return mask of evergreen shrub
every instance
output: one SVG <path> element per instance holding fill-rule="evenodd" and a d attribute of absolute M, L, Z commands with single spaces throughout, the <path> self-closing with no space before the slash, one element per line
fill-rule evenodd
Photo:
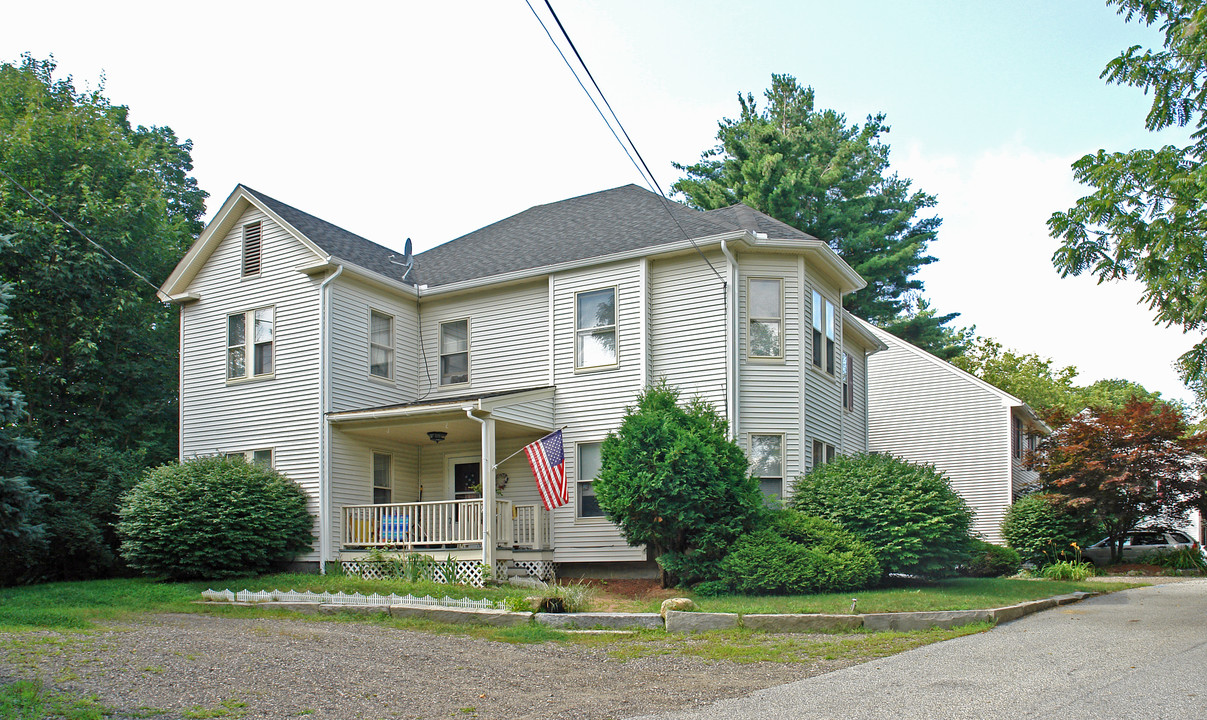
<path fill-rule="evenodd" d="M 1031 562 L 1040 567 L 1063 560 L 1080 561 L 1080 555 L 1074 543 L 1087 540 L 1094 542 L 1099 539 L 1097 529 L 1056 503 L 1047 494 L 1037 493 L 1018 498 L 1008 509 L 1001 525 L 1002 534 L 1009 546 L 1017 551 L 1024 562 Z"/>
<path fill-rule="evenodd" d="M 1021 558 L 1018 552 L 1010 548 L 980 540 L 974 538 L 971 558 L 964 568 L 964 574 L 970 577 L 998 577 L 1016 574 L 1021 566 Z"/>
<path fill-rule="evenodd" d="M 964 501 L 951 488 L 945 476 L 931 466 L 914 464 L 882 453 L 852 456 L 841 456 L 798 479 L 789 505 L 806 514 L 822 517 L 837 523 L 873 548 L 884 573 L 936 576 L 948 575 L 968 559 L 971 537 L 972 512 Z"/>
<path fill-rule="evenodd" d="M 276 471 L 235 458 L 207 457 L 157 467 L 122 498 L 117 531 L 121 539 L 121 553 L 130 566 L 150 575 L 176 579 L 207 579 L 266 572 L 275 561 L 286 561 L 311 547 L 313 520 L 307 509 L 307 496 L 297 485 Z"/>

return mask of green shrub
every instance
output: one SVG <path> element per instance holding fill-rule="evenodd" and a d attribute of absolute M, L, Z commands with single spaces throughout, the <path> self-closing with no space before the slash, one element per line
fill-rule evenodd
<path fill-rule="evenodd" d="M 948 575 L 968 558 L 972 514 L 966 503 L 951 488 L 944 475 L 932 467 L 913 464 L 887 455 L 868 454 L 856 456 L 841 456 L 798 479 L 789 505 L 804 513 L 825 518 L 837 523 L 873 548 L 883 572 L 930 576 Z"/>
<path fill-rule="evenodd" d="M 1140 562 L 1151 564 L 1170 569 L 1181 570 L 1207 570 L 1207 561 L 1204 557 L 1202 551 L 1196 547 L 1150 553 L 1141 558 Z"/>
<path fill-rule="evenodd" d="M 748 594 L 800 594 L 841 591 L 865 587 L 879 579 L 880 569 L 873 551 L 865 544 L 832 522 L 790 510 L 775 511 L 769 527 L 745 535 L 736 542 L 720 564 L 718 581 L 703 584 L 695 589 L 702 594 L 719 594 L 724 591 Z"/>
<path fill-rule="evenodd" d="M 970 577 L 1000 577 L 1017 573 L 1021 565 L 1021 558 L 1018 552 L 1010 548 L 983 541 L 978 539 L 973 539 L 972 556 L 966 567 L 964 574 Z"/>
<path fill-rule="evenodd" d="M 1053 580 L 1070 581 L 1082 581 L 1094 575 L 1095 571 L 1091 564 L 1068 560 L 1062 560 L 1045 565 L 1040 572 L 1042 577 Z"/>
<path fill-rule="evenodd" d="M 287 560 L 311 547 L 313 521 L 307 510 L 307 497 L 296 484 L 271 469 L 247 463 L 243 459 L 210 457 L 157 467 L 122 498 L 117 529 L 122 540 L 121 552 L 129 565 L 148 574 L 176 579 L 207 579 L 268 571 L 273 562 Z"/>
<path fill-rule="evenodd" d="M 1041 567 L 1050 563 L 1063 560 L 1078 561 L 1080 557 L 1074 543 L 1088 539 L 1094 542 L 1096 529 L 1052 501 L 1049 495 L 1036 493 L 1019 498 L 1008 509 L 1001 526 L 1002 534 L 1009 546 L 1017 551 L 1025 562 L 1031 562 Z"/>

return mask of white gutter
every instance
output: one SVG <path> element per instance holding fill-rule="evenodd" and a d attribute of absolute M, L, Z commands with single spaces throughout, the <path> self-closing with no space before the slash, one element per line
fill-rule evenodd
<path fill-rule="evenodd" d="M 330 385 L 328 376 L 330 351 L 329 344 L 329 284 L 342 274 L 344 268 L 342 264 L 319 285 L 320 303 L 320 360 L 319 371 L 320 393 L 318 418 L 319 444 L 318 460 L 319 468 L 319 556 L 320 574 L 325 574 L 329 555 L 330 525 L 330 482 L 328 464 L 330 424 L 327 422 L 326 413 L 330 405 Z"/>
<path fill-rule="evenodd" d="M 739 401 L 737 375 L 737 291 L 735 278 L 737 263 L 735 256 L 729 250 L 726 239 L 722 238 L 720 242 L 720 248 L 727 261 L 726 301 L 726 339 L 725 343 L 726 351 L 725 365 L 726 381 L 726 412 L 729 425 L 731 439 L 736 441 L 739 436 Z"/>

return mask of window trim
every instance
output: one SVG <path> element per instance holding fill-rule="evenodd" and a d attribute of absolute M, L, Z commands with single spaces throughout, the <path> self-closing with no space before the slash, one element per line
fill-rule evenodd
<path fill-rule="evenodd" d="M 785 360 L 786 334 L 784 283 L 784 279 L 780 277 L 748 276 L 746 280 L 746 311 L 747 317 L 746 340 L 746 356 L 748 360 L 764 361 Z M 779 318 L 772 318 L 757 317 L 752 314 L 751 287 L 752 282 L 775 281 L 779 287 Z M 752 335 L 751 328 L 755 322 L 767 324 L 778 323 L 779 327 L 779 351 L 777 355 L 753 355 L 751 339 Z"/>
<path fill-rule="evenodd" d="M 263 249 L 264 231 L 262 219 L 241 224 L 240 278 L 259 278 L 263 272 Z M 247 272 L 248 264 L 248 228 L 255 226 L 258 230 L 258 242 L 255 272 Z"/>
<path fill-rule="evenodd" d="M 397 340 L 396 336 L 397 328 L 395 320 L 395 315 L 370 307 L 368 317 L 368 327 L 367 339 L 368 351 L 368 363 L 367 368 L 369 378 L 376 381 L 394 383 L 396 373 L 396 350 Z M 389 337 L 390 345 L 382 346 L 373 342 L 373 315 L 377 315 L 387 318 L 389 322 Z M 388 372 L 387 376 L 376 375 L 373 371 L 373 353 L 374 347 L 384 347 L 388 352 Z"/>
<path fill-rule="evenodd" d="M 786 485 L 786 462 L 785 455 L 786 451 L 785 444 L 785 435 L 782 433 L 764 432 L 747 432 L 747 449 L 751 451 L 754 444 L 753 439 L 756 437 L 779 437 L 779 456 L 781 475 L 776 477 L 766 478 L 758 476 L 760 484 L 766 479 L 779 479 L 780 488 L 777 499 L 782 501 L 785 497 Z M 768 493 L 762 493 L 760 486 L 760 493 L 765 495 Z"/>
<path fill-rule="evenodd" d="M 620 348 L 619 321 L 619 285 L 611 285 L 575 291 L 572 309 L 574 324 L 573 352 L 574 356 L 574 372 L 589 372 L 619 368 Z M 578 300 L 580 295 L 597 292 L 610 289 L 613 294 L 613 324 L 609 326 L 600 326 L 588 328 L 579 328 L 578 324 L 579 314 Z M 582 333 L 611 328 L 615 338 L 614 360 L 611 364 L 592 365 L 588 366 L 580 364 L 579 349 L 579 338 Z"/>
<path fill-rule="evenodd" d="M 373 505 L 386 504 L 393 504 L 394 500 L 394 458 L 393 453 L 380 450 L 370 450 L 370 473 L 371 491 L 372 495 L 371 499 Z M 377 485 L 378 480 L 376 471 L 377 467 L 376 463 L 378 455 L 388 458 L 386 485 Z M 376 494 L 378 490 L 384 490 L 389 494 L 387 503 L 378 503 L 376 500 Z"/>
<path fill-rule="evenodd" d="M 469 317 L 440 321 L 437 330 L 437 359 L 438 387 L 454 387 L 472 384 L 471 359 L 471 343 L 472 323 Z M 443 344 L 443 330 L 445 326 L 465 322 L 465 350 L 452 353 L 444 353 L 442 348 Z M 443 368 L 443 358 L 447 356 L 458 355 L 464 353 L 466 357 L 465 381 L 445 383 Z"/>
<path fill-rule="evenodd" d="M 242 312 L 227 313 L 224 329 L 225 336 L 224 347 L 224 373 L 227 384 L 232 384 L 274 378 L 276 373 L 277 327 L 277 318 L 274 305 L 255 307 Z M 254 374 L 255 358 L 255 348 L 258 343 L 255 342 L 255 313 L 264 310 L 271 311 L 272 337 L 269 343 L 271 355 L 269 359 L 271 370 L 265 373 Z M 230 354 L 232 349 L 239 346 L 230 345 L 230 318 L 239 316 L 244 317 L 244 342 L 242 347 L 244 354 L 244 374 L 239 376 L 230 376 Z"/>
<path fill-rule="evenodd" d="M 581 447 L 585 445 L 599 445 L 602 450 L 603 440 L 591 440 L 587 441 L 580 441 L 575 443 L 575 521 L 581 521 L 596 522 L 601 520 L 608 521 L 601 508 L 599 515 L 582 515 L 582 494 L 581 489 L 582 485 L 592 486 L 595 479 L 585 480 L 581 479 L 582 475 L 582 460 Z M 595 494 L 592 489 L 592 497 Z"/>

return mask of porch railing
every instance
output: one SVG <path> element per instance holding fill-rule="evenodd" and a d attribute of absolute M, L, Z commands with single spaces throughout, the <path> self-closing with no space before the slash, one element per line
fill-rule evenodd
<path fill-rule="evenodd" d="M 483 499 L 343 506 L 343 545 L 347 547 L 395 547 L 418 548 L 457 545 L 481 544 L 483 540 Z M 514 505 L 510 500 L 496 499 L 493 519 L 494 539 L 497 547 L 527 547 L 539 549 L 548 547 L 548 524 L 543 509 L 536 505 Z"/>

